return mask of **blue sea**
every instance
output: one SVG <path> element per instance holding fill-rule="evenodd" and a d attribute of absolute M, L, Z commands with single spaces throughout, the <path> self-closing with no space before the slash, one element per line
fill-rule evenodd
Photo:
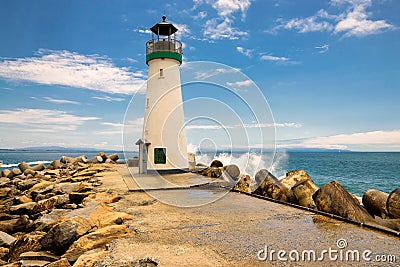
<path fill-rule="evenodd" d="M 277 152 L 272 159 L 272 154 L 265 153 L 261 155 L 257 153 L 220 153 L 216 155 L 206 154 L 197 155 L 195 160 L 199 163 L 209 164 L 213 159 L 219 159 L 225 164 L 235 164 L 239 166 L 243 172 L 248 174 L 253 177 L 256 172 L 262 168 L 269 169 L 276 177 L 283 177 L 287 171 L 299 169 L 304 169 L 312 178 L 317 185 L 321 186 L 331 181 L 336 180 L 340 182 L 348 191 L 361 197 L 367 189 L 374 188 L 389 193 L 395 189 L 400 187 L 400 153 L 392 152 L 290 152 Z M 64 155 L 72 157 L 76 157 L 84 154 L 89 158 L 95 156 L 99 152 L 2 152 L 0 154 L 0 160 L 3 160 L 3 168 L 13 168 L 17 166 L 19 162 L 25 161 L 29 164 L 34 165 L 42 162 L 47 164 L 56 159 L 60 159 Z M 125 161 L 123 152 L 118 152 L 121 161 Z M 137 156 L 137 152 L 126 156 L 129 157 Z M 110 154 L 115 152 L 105 153 Z"/>

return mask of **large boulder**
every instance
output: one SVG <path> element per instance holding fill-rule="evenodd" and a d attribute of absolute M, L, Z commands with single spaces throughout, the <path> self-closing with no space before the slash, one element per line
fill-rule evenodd
<path fill-rule="evenodd" d="M 400 188 L 396 188 L 398 189 L 393 190 L 388 197 L 386 205 L 386 207 L 389 217 L 392 218 L 399 219 L 400 217 Z"/>
<path fill-rule="evenodd" d="M 234 187 L 235 190 L 242 192 L 249 193 L 250 195 L 251 191 L 250 186 L 251 180 L 250 176 L 242 174 L 239 180 Z"/>
<path fill-rule="evenodd" d="M 42 250 L 42 245 L 41 247 L 40 241 L 45 234 L 44 232 L 32 232 L 18 237 L 16 241 L 11 245 L 8 257 L 10 262 L 13 262 L 19 260 L 20 255 L 25 252 L 34 251 L 38 251 Z"/>
<path fill-rule="evenodd" d="M 389 194 L 386 193 L 378 190 L 373 189 L 369 189 L 364 193 L 362 198 L 362 202 L 364 206 L 371 215 L 375 215 L 380 217 L 382 218 L 386 218 L 387 216 L 386 204 Z"/>
<path fill-rule="evenodd" d="M 105 249 L 106 245 L 115 239 L 126 236 L 133 235 L 136 233 L 128 229 L 126 225 L 112 225 L 97 230 L 97 231 L 93 232 L 81 237 L 71 245 L 67 251 L 63 256 L 63 257 L 67 258 L 70 262 L 74 262 L 84 253 L 91 250 L 99 248 Z"/>
<path fill-rule="evenodd" d="M 266 169 L 262 169 L 258 171 L 255 176 L 255 179 L 257 186 L 256 190 L 253 193 L 253 194 L 265 196 L 267 188 L 272 184 L 278 181 L 278 179 Z"/>
<path fill-rule="evenodd" d="M 52 227 L 48 233 L 41 239 L 40 243 L 44 249 L 55 252 L 56 254 L 60 254 L 64 253 L 73 242 L 91 230 L 92 228 L 91 222 L 82 217 L 74 217 L 66 221 L 60 223 Z"/>
<path fill-rule="evenodd" d="M 311 177 L 308 175 L 306 171 L 302 170 L 294 170 L 287 173 L 285 178 L 281 179 L 280 182 L 285 185 L 289 188 L 293 188 L 292 187 L 300 182 L 308 180 L 310 180 L 312 181 Z"/>
<path fill-rule="evenodd" d="M 296 203 L 302 206 L 314 209 L 316 209 L 316 206 L 312 197 L 314 193 L 318 190 L 318 187 L 314 184 L 312 180 L 303 180 L 294 185 L 291 189 L 296 199 Z"/>
<path fill-rule="evenodd" d="M 351 194 L 346 191 L 340 183 L 336 181 L 333 181 L 323 186 L 313 195 L 313 199 L 318 210 L 333 214 L 348 219 L 358 222 L 367 223 L 374 223 L 374 218 L 353 198 Z"/>
<path fill-rule="evenodd" d="M 0 247 L 5 247 L 7 248 L 11 246 L 16 240 L 16 238 L 4 232 L 0 231 Z"/>
<path fill-rule="evenodd" d="M 219 178 L 222 174 L 222 169 L 217 167 L 210 167 L 205 169 L 200 172 L 201 175 L 206 176 L 212 178 Z"/>
<path fill-rule="evenodd" d="M 210 163 L 210 167 L 217 167 L 215 168 L 223 167 L 223 163 L 221 161 L 217 160 L 213 160 L 211 164 Z"/>
<path fill-rule="evenodd" d="M 32 229 L 32 223 L 27 215 L 21 215 L 23 216 L 18 216 L 10 218 L 0 220 L 0 229 L 5 232 L 9 234 L 15 233 L 18 232 L 26 232 Z"/>

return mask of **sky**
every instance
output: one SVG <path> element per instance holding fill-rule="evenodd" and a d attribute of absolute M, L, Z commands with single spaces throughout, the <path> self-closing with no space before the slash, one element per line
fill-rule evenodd
<path fill-rule="evenodd" d="M 129 123 L 133 130 L 129 134 L 133 143 L 141 136 L 147 68 L 145 60 L 145 44 L 152 37 L 148 28 L 161 21 L 162 14 L 178 28 L 177 37 L 183 44 L 183 58 L 182 73 L 189 69 L 191 62 L 216 62 L 240 73 L 230 80 L 222 80 L 222 85 L 257 106 L 257 120 L 246 115 L 246 107 L 234 104 L 233 114 L 238 113 L 250 142 L 229 142 L 217 134 L 221 127 L 200 121 L 187 125 L 188 144 L 196 146 L 206 139 L 221 148 L 232 146 L 239 149 L 245 146 L 268 147 L 272 144 L 257 139 L 256 127 L 272 135 L 277 148 L 314 148 L 347 149 L 358 151 L 400 151 L 400 52 L 400 2 L 396 0 L 330 0 L 324 1 L 294 0 L 229 0 L 153 1 L 131 0 L 103 1 L 31 0 L 0 1 L 0 148 L 12 148 L 38 146 L 57 146 L 81 148 L 122 149 L 125 142 L 122 137 L 124 123 Z M 228 103 L 226 111 L 230 113 L 228 97 L 209 86 L 193 86 L 188 89 L 182 88 L 184 101 L 191 104 L 184 107 L 186 120 L 203 110 L 224 118 L 221 106 Z M 239 124 L 226 115 L 223 127 L 233 129 Z M 197 97 L 209 98 L 206 102 L 188 101 Z M 223 101 L 217 103 L 209 99 Z"/>

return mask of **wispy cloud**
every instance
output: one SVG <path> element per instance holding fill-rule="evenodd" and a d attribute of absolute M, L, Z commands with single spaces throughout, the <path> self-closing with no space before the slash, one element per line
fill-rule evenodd
<path fill-rule="evenodd" d="M 128 94 L 136 92 L 141 93 L 145 92 L 143 85 L 145 81 L 145 76 L 140 72 L 130 72 L 128 68 L 122 68 L 115 66 L 109 58 L 96 55 L 82 55 L 74 52 L 66 51 L 54 51 L 42 49 L 37 52 L 37 56 L 33 57 L 9 59 L 4 59 L 0 61 L 0 77 L 5 79 L 31 82 L 49 85 L 60 85 L 72 87 L 81 88 L 109 93 Z"/>
<path fill-rule="evenodd" d="M 126 100 L 123 98 L 118 97 L 102 96 L 94 96 L 91 98 L 96 99 L 109 102 L 115 101 L 120 102 Z"/>
<path fill-rule="evenodd" d="M 335 14 L 329 14 L 326 10 L 321 9 L 314 15 L 304 18 L 295 18 L 288 20 L 280 19 L 276 20 L 278 25 L 267 31 L 274 34 L 283 29 L 290 30 L 295 30 L 300 33 L 317 32 L 328 32 L 338 34 L 343 34 L 344 37 L 359 36 L 364 36 L 381 33 L 386 31 L 395 29 L 396 27 L 384 20 L 374 20 L 370 18 L 372 16 L 372 12 L 368 12 L 367 9 L 372 6 L 372 0 L 331 0 L 330 2 L 331 6 L 336 7 L 340 9 L 344 8 L 346 10 Z"/>
<path fill-rule="evenodd" d="M 268 55 L 263 55 L 259 58 L 262 60 L 269 61 L 289 61 L 290 59 L 286 57 L 280 57 Z"/>
<path fill-rule="evenodd" d="M 248 35 L 248 32 L 241 30 L 234 26 L 235 20 L 238 13 L 243 21 L 246 17 L 247 11 L 251 4 L 251 0 L 207 0 L 205 1 L 194 1 L 194 5 L 192 9 L 193 10 L 197 8 L 203 4 L 208 4 L 218 13 L 218 17 L 209 19 L 205 23 L 203 30 L 204 35 L 212 40 L 223 39 L 235 40 L 244 37 Z"/>
<path fill-rule="evenodd" d="M 325 44 L 327 45 L 316 46 L 313 48 L 318 49 L 318 53 L 324 53 L 328 52 L 329 48 L 329 45 Z"/>
<path fill-rule="evenodd" d="M 316 137 L 303 139 L 291 140 L 285 140 L 279 141 L 279 147 L 294 148 L 323 148 L 346 149 L 350 149 L 353 147 L 363 147 L 376 148 L 373 150 L 378 150 L 383 147 L 387 148 L 400 149 L 400 130 L 393 130 L 391 131 L 377 131 L 363 132 L 348 134 L 343 134 L 328 136 Z"/>
<path fill-rule="evenodd" d="M 77 116 L 63 111 L 56 110 L 40 109 L 24 109 L 21 108 L 13 110 L 0 110 L 0 124 L 7 124 L 18 125 L 22 127 L 22 130 L 32 132 L 47 132 L 68 131 L 72 131 L 77 129 L 81 125 L 89 121 L 97 120 L 100 118 L 94 117 Z"/>
<path fill-rule="evenodd" d="M 280 127 L 284 127 L 297 128 L 302 127 L 302 124 L 290 122 L 291 123 L 260 123 L 244 124 L 224 125 L 189 125 L 185 126 L 185 129 L 190 130 L 194 129 L 201 130 L 215 130 L 224 129 L 245 128 L 263 128 Z"/>
<path fill-rule="evenodd" d="M 252 57 L 252 52 L 253 54 L 254 50 L 244 48 L 240 46 L 239 46 L 235 48 L 237 49 L 236 50 L 241 54 L 250 58 Z"/>
<path fill-rule="evenodd" d="M 80 103 L 76 101 L 67 100 L 63 99 L 56 99 L 49 97 L 29 97 L 32 99 L 42 101 L 53 103 L 60 104 L 69 104 L 80 105 Z"/>

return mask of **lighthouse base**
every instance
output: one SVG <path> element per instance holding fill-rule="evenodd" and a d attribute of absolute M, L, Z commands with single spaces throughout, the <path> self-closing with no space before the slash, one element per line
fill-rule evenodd
<path fill-rule="evenodd" d="M 162 175 L 167 174 L 178 174 L 185 173 L 189 172 L 189 168 L 186 168 L 182 169 L 169 169 L 153 170 L 147 170 L 147 174 L 158 174 Z"/>

